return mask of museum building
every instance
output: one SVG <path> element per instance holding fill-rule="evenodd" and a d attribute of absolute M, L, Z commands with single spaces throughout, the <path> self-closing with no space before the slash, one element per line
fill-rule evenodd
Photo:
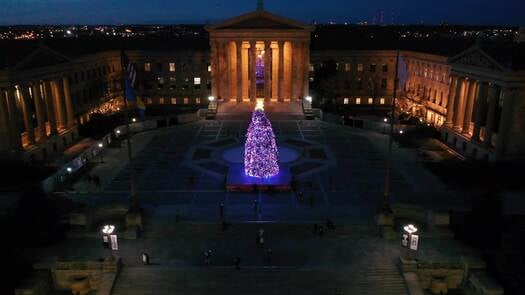
<path fill-rule="evenodd" d="M 393 97 L 397 50 L 388 45 L 366 49 L 319 41 L 313 26 L 273 14 L 261 9 L 206 27 L 208 34 L 204 40 L 165 42 L 161 44 L 136 44 L 126 48 L 126 53 L 138 72 L 137 93 L 149 108 L 166 109 L 183 106 L 206 107 L 210 95 L 221 101 L 240 104 L 262 99 L 269 103 L 295 103 L 310 95 L 315 72 L 328 60 L 335 62 L 337 75 L 334 86 L 337 91 L 331 101 L 342 106 L 386 110 L 390 108 Z M 440 128 L 444 141 L 466 157 L 493 161 L 521 158 L 525 155 L 525 136 L 523 131 L 525 104 L 525 63 L 519 53 L 524 43 L 489 45 L 479 43 L 465 50 L 444 53 L 432 48 L 402 48 L 399 52 L 408 75 L 406 83 L 399 88 L 397 105 L 400 110 L 409 112 Z M 120 49 L 94 45 L 81 47 L 55 44 L 21 44 L 0 50 L 5 58 L 0 61 L 0 154 L 9 157 L 16 155 L 29 162 L 44 161 L 66 149 L 78 139 L 78 126 L 88 121 L 91 113 L 119 112 L 122 107 Z"/>

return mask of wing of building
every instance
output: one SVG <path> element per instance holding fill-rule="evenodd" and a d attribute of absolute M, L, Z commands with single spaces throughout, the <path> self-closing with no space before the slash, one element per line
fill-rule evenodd
<path fill-rule="evenodd" d="M 334 64 L 336 73 L 330 84 L 333 89 L 330 99 L 333 104 L 356 110 L 386 111 L 392 103 L 397 50 L 406 62 L 408 80 L 398 92 L 399 107 L 441 128 L 444 141 L 466 156 L 479 159 L 500 160 L 521 158 L 525 155 L 524 112 L 525 89 L 524 43 L 484 43 L 470 44 L 458 41 L 446 44 L 429 41 L 395 43 L 372 39 L 373 34 L 357 38 L 348 37 L 354 28 L 350 26 L 311 26 L 260 9 L 207 27 L 202 34 L 193 38 L 118 40 L 86 40 L 80 39 L 52 40 L 42 43 L 31 41 L 5 41 L 0 48 L 0 154 L 10 157 L 16 154 L 28 161 L 44 161 L 78 140 L 78 126 L 87 123 L 93 112 L 114 112 L 120 110 L 121 86 L 120 52 L 123 48 L 138 72 L 137 94 L 148 106 L 148 111 L 167 113 L 181 107 L 206 107 L 210 95 L 221 101 L 241 104 L 263 99 L 270 103 L 293 103 L 309 96 L 316 72 L 328 63 Z"/>

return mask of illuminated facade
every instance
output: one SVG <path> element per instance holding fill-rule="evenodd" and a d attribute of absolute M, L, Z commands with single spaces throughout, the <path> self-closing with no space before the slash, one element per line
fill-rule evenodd
<path fill-rule="evenodd" d="M 357 109 L 388 111 L 392 102 L 397 52 L 387 44 L 381 49 L 368 49 L 339 48 L 337 43 L 316 42 L 315 27 L 259 10 L 206 27 L 210 37 L 183 43 L 177 40 L 170 43 L 165 40 L 160 44 L 139 44 L 125 51 L 138 72 L 137 93 L 147 105 L 148 110 L 160 110 L 167 115 L 172 109 L 206 107 L 209 96 L 214 96 L 220 103 L 227 102 L 235 104 L 252 103 L 261 98 L 270 107 L 273 102 L 290 103 L 301 100 L 310 95 L 310 86 L 316 72 L 327 61 L 334 61 L 337 73 L 332 83 L 334 94 L 330 99 L 334 104 Z M 399 52 L 407 64 L 408 80 L 397 92 L 399 107 L 440 128 L 445 142 L 467 157 L 494 160 L 522 157 L 525 150 L 525 139 L 518 128 L 525 123 L 521 114 L 525 83 L 524 65 L 503 58 L 509 52 L 508 48 L 500 51 L 475 46 L 457 55 L 432 52 L 432 48 L 418 51 L 406 49 Z M 12 64 L 0 65 L 0 155 L 10 157 L 15 154 L 28 161 L 45 161 L 51 156 L 59 154 L 78 139 L 77 127 L 88 121 L 90 113 L 118 111 L 121 107 L 120 70 L 120 51 L 106 48 L 95 49 L 87 53 L 80 47 L 77 52 L 68 48 L 35 47 L 22 57 L 12 58 Z M 523 48 L 522 44 L 515 43 L 511 46 Z M 61 48 L 70 54 L 60 54 Z"/>

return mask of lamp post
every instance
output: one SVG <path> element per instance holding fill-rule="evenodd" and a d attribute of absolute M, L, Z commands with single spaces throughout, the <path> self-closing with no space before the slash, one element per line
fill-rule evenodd
<path fill-rule="evenodd" d="M 403 227 L 403 228 L 405 232 L 404 236 L 403 234 L 402 246 L 407 248 L 407 259 L 408 259 L 412 258 L 410 256 L 411 250 L 417 251 L 418 247 L 418 244 L 419 236 L 414 234 L 418 231 L 418 228 L 416 227 L 412 224 L 409 224 Z"/>
<path fill-rule="evenodd" d="M 102 152 L 103 152 L 103 145 L 104 147 L 103 143 L 99 143 L 98 146 L 99 147 L 99 151 L 100 159 L 101 163 L 104 163 Z"/>
<path fill-rule="evenodd" d="M 113 225 L 104 225 L 102 229 L 103 239 L 103 244 L 104 248 L 108 248 L 109 253 L 110 255 L 109 256 L 110 260 L 113 260 L 112 249 L 113 247 L 111 239 L 111 236 L 115 229 L 115 226 Z"/>

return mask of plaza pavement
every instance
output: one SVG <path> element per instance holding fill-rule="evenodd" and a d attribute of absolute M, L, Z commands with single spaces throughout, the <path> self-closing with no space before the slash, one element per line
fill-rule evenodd
<path fill-rule="evenodd" d="M 402 253 L 399 240 L 381 240 L 373 221 L 374 214 L 382 199 L 388 138 L 383 135 L 318 121 L 288 120 L 286 116 L 273 116 L 272 121 L 277 138 L 294 137 L 314 141 L 329 148 L 338 162 L 327 169 L 298 180 L 300 190 L 304 191 L 305 199 L 301 201 L 292 193 L 228 193 L 224 191 L 223 181 L 182 165 L 189 149 L 196 144 L 232 137 L 243 138 L 249 121 L 239 117 L 214 121 L 204 121 L 137 134 L 133 138 L 133 151 L 140 202 L 146 213 L 144 232 L 138 240 L 120 240 L 118 256 L 122 257 L 125 265 L 115 287 L 114 294 L 335 294 L 406 294 L 404 283 L 396 267 L 396 261 Z M 415 151 L 395 148 L 392 175 L 392 201 L 414 203 L 441 210 L 463 205 L 439 180 L 416 161 Z M 98 175 L 102 181 L 102 190 L 96 188 L 83 177 L 66 193 L 68 197 L 92 206 L 128 201 L 129 176 L 126 146 L 104 151 L 105 163 L 96 165 L 89 173 Z M 462 256 L 476 255 L 471 249 L 447 236 L 422 230 L 420 248 L 416 256 L 427 261 L 458 262 Z M 58 245 L 33 251 L 31 255 L 59 260 L 97 260 L 107 255 L 98 238 L 69 239 Z M 273 250 L 271 263 L 267 261 L 264 250 L 258 249 L 255 240 L 259 227 L 265 228 L 266 246 Z M 313 231 L 313 223 L 323 224 L 328 216 L 334 220 L 337 228 L 335 232 L 328 231 L 321 237 Z M 144 249 L 150 254 L 153 265 L 143 267 L 140 263 L 140 254 Z M 224 219 L 233 225 L 225 232 L 221 228 L 220 203 L 224 204 Z M 211 266 L 204 265 L 203 251 L 213 249 Z M 234 257 L 241 257 L 241 272 L 233 269 Z M 254 200 L 258 200 L 259 210 L 254 210 Z M 312 206 L 308 200 L 309 195 L 315 199 Z"/>

